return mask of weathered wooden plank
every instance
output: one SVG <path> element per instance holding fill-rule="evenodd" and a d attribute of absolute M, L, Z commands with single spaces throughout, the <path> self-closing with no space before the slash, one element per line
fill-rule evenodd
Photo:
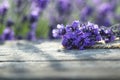
<path fill-rule="evenodd" d="M 0 77 L 3 78 L 25 78 L 23 79 L 32 78 L 42 78 L 40 79 L 49 78 L 64 78 L 73 79 L 77 78 L 84 79 L 100 79 L 105 78 L 103 79 L 110 78 L 108 79 L 115 78 L 120 78 L 120 49 L 88 49 L 80 51 L 81 50 L 64 50 L 61 46 L 60 41 L 44 41 L 36 42 L 18 41 L 14 41 L 12 42 L 7 42 L 3 45 L 0 45 Z"/>
<path fill-rule="evenodd" d="M 52 78 L 61 78 L 59 77 L 64 78 L 88 78 L 92 79 L 101 78 L 110 78 L 108 79 L 115 78 L 120 78 L 120 64 L 119 64 L 120 62 L 116 62 L 104 61 L 105 62 L 101 61 L 73 61 L 69 62 L 69 61 L 64 62 L 60 61 L 62 62 L 22 62 L 20 63 L 16 62 L 12 62 L 0 63 L 1 67 L 0 72 L 0 77 L 13 78 L 21 78 L 19 77 L 26 78 L 47 78 L 45 77 Z"/>
<path fill-rule="evenodd" d="M 84 59 L 97 60 L 95 59 L 99 60 L 103 59 L 118 60 L 120 59 L 120 49 L 88 49 L 80 51 L 81 50 L 64 50 L 61 46 L 60 42 L 50 41 L 50 42 L 48 41 L 42 42 L 38 44 L 27 42 L 21 41 L 19 42 L 7 42 L 4 46 L 0 46 L 0 61 L 11 60 L 73 60 L 71 59 L 77 60 L 75 59 L 82 60 Z"/>

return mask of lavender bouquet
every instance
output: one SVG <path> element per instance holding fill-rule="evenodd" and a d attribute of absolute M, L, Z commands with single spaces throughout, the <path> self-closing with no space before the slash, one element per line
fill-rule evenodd
<path fill-rule="evenodd" d="M 116 27 L 110 27 L 108 28 L 103 26 L 99 26 L 96 24 L 88 22 L 89 23 L 82 23 L 78 21 L 74 21 L 71 25 L 66 25 L 66 28 L 62 23 L 61 25 L 59 24 L 57 25 L 57 29 L 54 29 L 53 32 L 53 36 L 56 37 L 61 37 L 62 39 L 62 44 L 65 49 L 78 49 L 82 50 L 93 46 L 98 43 L 102 43 L 101 42 L 105 44 L 105 43 L 109 43 L 114 41 L 118 36 L 117 35 L 119 34 L 115 35 L 115 32 L 116 34 L 119 30 L 118 29 L 116 33 L 115 30 L 116 29 L 112 29 Z M 120 26 L 116 26 L 119 27 L 120 29 Z"/>

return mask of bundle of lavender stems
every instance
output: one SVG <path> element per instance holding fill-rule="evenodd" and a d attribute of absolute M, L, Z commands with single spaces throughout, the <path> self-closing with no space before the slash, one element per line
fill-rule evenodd
<path fill-rule="evenodd" d="M 88 22 L 87 23 L 83 23 L 77 20 L 74 20 L 72 24 L 64 26 L 63 24 L 59 24 L 57 25 L 57 29 L 54 29 L 53 32 L 53 36 L 57 38 L 62 38 L 62 44 L 64 48 L 69 50 L 73 49 L 77 49 L 82 50 L 93 46 L 98 43 L 103 43 L 103 44 L 112 42 L 116 40 L 120 35 L 120 27 L 119 23 L 118 25 L 115 25 L 111 27 L 107 28 L 104 26 L 99 26 L 96 24 Z M 120 48 L 120 43 L 119 46 Z"/>

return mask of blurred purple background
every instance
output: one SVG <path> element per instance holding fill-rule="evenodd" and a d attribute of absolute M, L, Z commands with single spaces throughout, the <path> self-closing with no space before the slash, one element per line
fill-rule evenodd
<path fill-rule="evenodd" d="M 41 38 L 45 38 L 54 39 L 52 35 L 52 30 L 55 29 L 57 24 L 69 24 L 73 21 L 76 20 L 80 20 L 80 22 L 87 22 L 89 21 L 99 25 L 100 26 L 104 26 L 108 27 L 115 24 L 120 22 L 120 1 L 118 0 L 0 0 L 0 39 L 1 41 L 8 40 L 16 40 L 16 39 L 20 40 L 22 39 L 31 40 L 33 41 Z"/>

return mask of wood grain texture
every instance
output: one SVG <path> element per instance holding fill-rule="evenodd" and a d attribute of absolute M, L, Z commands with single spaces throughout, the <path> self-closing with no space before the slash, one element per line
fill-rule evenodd
<path fill-rule="evenodd" d="M 58 78 L 65 79 L 119 79 L 120 77 L 120 50 L 119 48 L 113 49 L 88 49 L 80 51 L 81 50 L 64 50 L 61 45 L 59 40 L 50 41 L 46 40 L 46 41 L 31 42 L 25 41 L 13 41 L 4 42 L 6 43 L 0 45 L 0 77 L 4 79 L 8 79 L 9 78 L 14 79 L 12 78 L 23 79 L 35 78 L 44 79 L 54 79 Z M 119 44 L 119 42 L 115 42 L 118 44 Z M 111 45 L 115 45 L 114 43 Z"/>

